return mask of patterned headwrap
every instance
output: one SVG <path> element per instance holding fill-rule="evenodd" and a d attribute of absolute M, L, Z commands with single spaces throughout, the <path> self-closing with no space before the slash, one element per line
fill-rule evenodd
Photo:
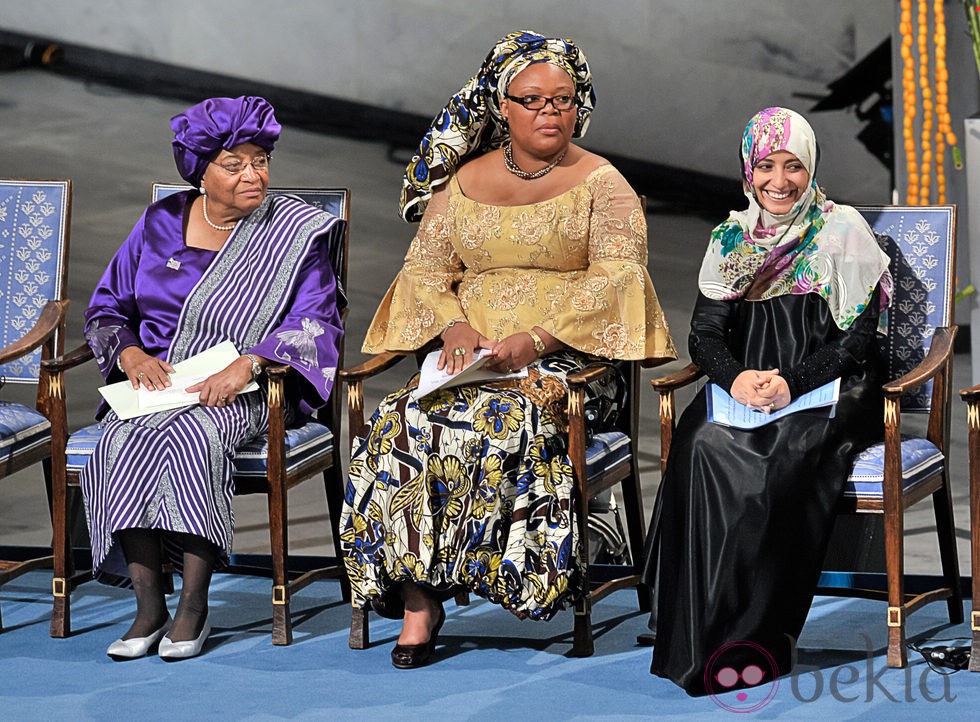
<path fill-rule="evenodd" d="M 517 31 L 504 36 L 490 51 L 479 70 L 449 101 L 436 117 L 423 138 L 404 174 L 400 205 L 401 214 L 405 220 L 411 222 L 420 220 L 426 205 L 436 187 L 445 182 L 470 154 L 481 154 L 499 147 L 509 138 L 509 130 L 501 115 L 500 102 L 513 78 L 532 63 L 547 62 L 564 69 L 575 82 L 577 109 L 574 137 L 584 137 L 595 102 L 589 67 L 584 53 L 569 39 L 549 39 L 533 31 Z"/>
<path fill-rule="evenodd" d="M 221 149 L 229 149 L 242 143 L 251 142 L 271 153 L 282 128 L 275 118 L 273 106 L 263 98 L 255 96 L 242 96 L 234 99 L 221 97 L 208 99 L 189 108 L 171 119 L 171 127 L 175 134 L 172 144 L 176 164 L 181 177 L 197 188 L 209 163 Z"/>
<path fill-rule="evenodd" d="M 748 209 L 741 212 L 732 211 L 727 220 L 713 230 L 699 275 L 699 288 L 707 298 L 761 300 L 788 294 L 817 293 L 827 301 L 836 324 L 846 330 L 867 306 L 880 282 L 882 307 L 891 295 L 891 277 L 888 271 L 888 256 L 882 251 L 866 221 L 851 207 L 838 205 L 828 200 L 816 183 L 814 176 L 817 154 L 816 140 L 811 126 L 801 115 L 789 109 L 775 107 L 763 110 L 750 120 L 743 133 L 741 151 Z M 777 216 L 767 212 L 759 205 L 752 183 L 754 167 L 773 153 L 784 150 L 792 154 L 803 164 L 809 175 L 808 186 L 788 214 Z"/>

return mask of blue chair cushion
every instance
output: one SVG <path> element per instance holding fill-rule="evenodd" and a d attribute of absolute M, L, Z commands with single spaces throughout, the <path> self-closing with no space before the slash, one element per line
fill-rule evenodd
<path fill-rule="evenodd" d="M 50 439 L 50 421 L 35 409 L 15 403 L 0 402 L 0 463 L 6 463 L 14 459 L 18 455 L 42 445 Z"/>
<path fill-rule="evenodd" d="M 298 428 L 286 429 L 286 460 L 287 472 L 291 472 L 305 462 L 321 454 L 331 451 L 333 447 L 333 433 L 325 426 L 312 421 Z M 102 429 L 99 424 L 92 424 L 77 431 L 69 437 L 67 445 L 67 467 L 70 472 L 79 472 L 84 466 L 102 435 Z M 267 468 L 268 441 L 266 436 L 239 447 L 234 462 L 236 475 L 254 477 L 265 477 Z"/>
<path fill-rule="evenodd" d="M 80 472 L 93 452 L 96 445 L 102 436 L 103 430 L 99 424 L 92 424 L 81 429 L 70 435 L 67 441 L 66 452 L 66 467 L 69 472 Z"/>
<path fill-rule="evenodd" d="M 594 434 L 586 449 L 586 456 L 587 476 L 591 478 L 611 469 L 630 457 L 630 441 L 627 435 L 619 431 L 611 431 Z"/>
<path fill-rule="evenodd" d="M 286 430 L 286 462 L 287 472 L 291 472 L 307 461 L 332 450 L 333 446 L 333 433 L 325 426 L 315 422 L 309 422 L 300 427 Z M 234 462 L 236 476 L 266 477 L 267 471 L 268 437 L 264 436 L 238 448 Z"/>
<path fill-rule="evenodd" d="M 944 461 L 943 455 L 937 447 L 925 438 L 903 437 L 901 441 L 902 481 L 903 490 L 907 492 L 913 489 L 927 478 L 943 469 Z M 864 498 L 881 498 L 884 473 L 884 444 L 880 443 L 868 448 L 856 457 L 852 470 L 845 484 L 844 495 L 849 497 Z"/>

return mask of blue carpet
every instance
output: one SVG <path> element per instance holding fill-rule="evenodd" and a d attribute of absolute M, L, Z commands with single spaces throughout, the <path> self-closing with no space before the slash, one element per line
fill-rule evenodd
<path fill-rule="evenodd" d="M 456 720 L 560 720 L 616 718 L 698 718 L 747 711 L 760 719 L 939 719 L 975 718 L 980 705 L 980 675 L 963 671 L 943 679 L 916 657 L 907 671 L 884 668 L 884 604 L 860 600 L 817 598 L 801 641 L 798 672 L 774 685 L 751 689 L 743 701 L 734 693 L 692 700 L 673 684 L 648 674 L 651 650 L 634 646 L 635 636 L 645 630 L 645 618 L 635 612 L 635 593 L 620 592 L 596 606 L 596 655 L 587 659 L 569 658 L 571 611 L 548 623 L 523 622 L 476 598 L 469 608 L 447 605 L 448 617 L 435 664 L 419 670 L 401 671 L 391 668 L 388 656 L 400 624 L 372 616 L 372 648 L 360 652 L 348 649 L 349 607 L 340 600 L 338 583 L 316 582 L 293 598 L 295 643 L 287 648 L 270 645 L 269 580 L 241 575 L 217 575 L 211 589 L 213 632 L 201 658 L 168 664 L 155 657 L 119 663 L 104 656 L 105 647 L 126 629 L 134 609 L 131 592 L 88 583 L 73 594 L 73 636 L 62 640 L 48 638 L 50 571 L 30 573 L 0 589 L 5 630 L 0 635 L 0 715 L 5 719 L 287 719 L 386 720 L 446 717 Z M 935 604 L 911 616 L 911 634 L 945 638 L 968 635 L 967 626 L 949 627 L 944 620 L 945 604 Z"/>

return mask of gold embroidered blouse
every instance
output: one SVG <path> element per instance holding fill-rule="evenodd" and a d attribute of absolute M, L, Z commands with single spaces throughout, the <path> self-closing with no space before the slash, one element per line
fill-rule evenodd
<path fill-rule="evenodd" d="M 463 195 L 455 177 L 430 201 L 402 268 L 381 303 L 362 346 L 365 353 L 416 350 L 442 332 L 451 320 L 463 319 L 488 338 L 501 338 L 539 325 L 568 346 L 590 354 L 615 359 L 676 358 L 676 350 L 647 269 L 647 225 L 636 194 L 618 171 L 609 164 L 598 167 L 580 184 L 552 199 L 527 205 L 499 206 L 472 201 Z"/>

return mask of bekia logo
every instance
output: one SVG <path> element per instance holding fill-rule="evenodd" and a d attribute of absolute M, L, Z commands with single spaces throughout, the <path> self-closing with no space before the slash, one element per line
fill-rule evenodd
<path fill-rule="evenodd" d="M 763 708 L 773 699 L 779 687 L 779 670 L 775 660 L 771 654 L 760 645 L 749 641 L 735 641 L 722 646 L 712 655 L 705 670 L 704 680 L 707 693 L 719 707 L 735 713 L 751 713 Z M 723 699 L 718 696 L 738 688 L 742 688 L 734 695 L 726 694 Z"/>
<path fill-rule="evenodd" d="M 929 665 L 915 670 L 911 664 L 902 669 L 890 669 L 884 663 L 879 669 L 875 668 L 875 649 L 871 639 L 862 634 L 866 647 L 864 664 L 847 664 L 826 669 L 799 664 L 788 677 L 791 692 L 797 703 L 810 704 L 827 695 L 840 703 L 871 702 L 877 698 L 893 702 L 953 702 L 957 697 L 951 693 L 949 674 L 935 670 Z M 704 674 L 705 690 L 717 706 L 734 713 L 751 713 L 760 710 L 773 700 L 780 686 L 779 668 L 772 654 L 758 643 L 743 640 L 728 643 L 718 649 L 710 658 Z M 890 684 L 884 685 L 886 673 Z"/>

